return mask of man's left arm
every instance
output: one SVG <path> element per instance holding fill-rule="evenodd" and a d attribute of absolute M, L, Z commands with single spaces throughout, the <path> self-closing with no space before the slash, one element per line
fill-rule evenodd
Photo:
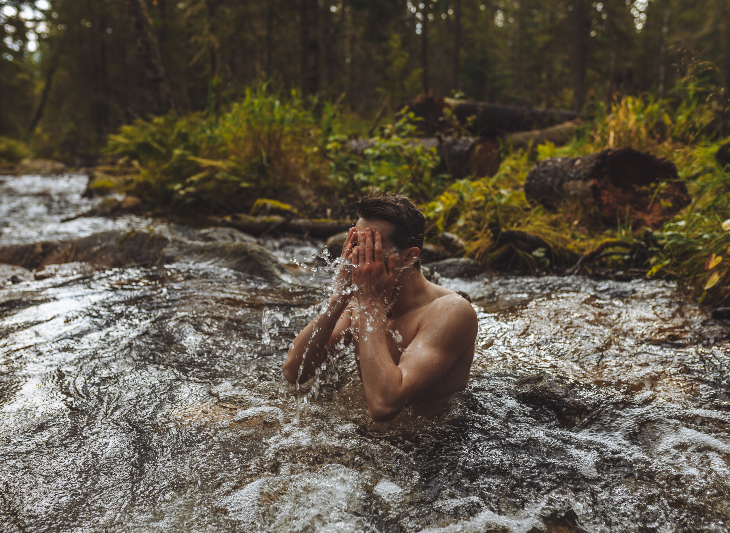
<path fill-rule="evenodd" d="M 443 377 L 465 353 L 473 347 L 478 328 L 476 313 L 467 301 L 454 294 L 434 303 L 413 341 L 402 353 L 398 366 L 393 361 L 386 341 L 388 332 L 382 311 L 376 306 L 360 310 L 359 322 L 360 339 L 359 344 L 361 373 L 370 416 L 377 421 L 385 421 L 393 418 L 407 406 L 411 400 L 421 394 Z"/>

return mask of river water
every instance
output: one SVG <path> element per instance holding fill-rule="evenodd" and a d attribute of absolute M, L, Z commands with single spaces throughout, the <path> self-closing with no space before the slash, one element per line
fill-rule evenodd
<path fill-rule="evenodd" d="M 76 263 L 50 268 L 39 279 L 19 267 L 0 266 L 0 531 L 73 531 L 530 532 L 545 531 L 628 532 L 729 531 L 730 524 L 730 329 L 681 297 L 671 283 L 649 281 L 614 282 L 574 277 L 480 277 L 467 280 L 441 279 L 438 283 L 470 295 L 481 322 L 470 386 L 437 416 L 419 417 L 407 412 L 386 425 L 370 422 L 352 355 L 346 351 L 313 383 L 298 390 L 284 381 L 279 371 L 290 341 L 315 314 L 326 295 L 328 274 L 323 261 L 314 258 L 322 243 L 278 239 L 263 243 L 287 266 L 288 276 L 268 281 L 206 263 L 180 262 L 149 268 L 130 267 L 109 269 Z M 98 200 L 82 199 L 84 176 L 0 178 L 0 246 L 83 236 L 108 229 L 140 229 L 157 223 L 139 218 L 60 220 L 92 207 Z"/>

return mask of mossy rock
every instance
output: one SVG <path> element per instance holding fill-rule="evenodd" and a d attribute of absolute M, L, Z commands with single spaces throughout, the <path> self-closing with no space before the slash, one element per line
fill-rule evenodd
<path fill-rule="evenodd" d="M 254 216 L 266 216 L 275 215 L 287 217 L 291 217 L 298 216 L 299 214 L 297 209 L 290 205 L 273 199 L 257 199 L 250 211 L 250 214 Z"/>

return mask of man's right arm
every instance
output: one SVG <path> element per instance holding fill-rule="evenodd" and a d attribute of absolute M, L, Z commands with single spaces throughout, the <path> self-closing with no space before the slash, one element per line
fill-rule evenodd
<path fill-rule="evenodd" d="M 347 307 L 351 297 L 350 287 L 351 283 L 350 264 L 352 249 L 357 237 L 357 232 L 351 227 L 344 243 L 334 284 L 335 288 L 329 300 L 325 311 L 310 323 L 295 339 L 288 353 L 287 358 L 282 368 L 283 374 L 289 383 L 303 383 L 313 377 L 317 369 L 326 360 L 329 350 L 342 339 L 350 325 L 350 318 L 348 313 L 343 313 Z"/>
<path fill-rule="evenodd" d="M 345 312 L 350 299 L 333 295 L 329 300 L 326 310 L 306 326 L 295 339 L 288 353 L 287 358 L 282 368 L 283 373 L 288 382 L 293 384 L 306 382 L 314 376 L 316 371 L 327 358 L 329 352 L 345 335 L 351 321 L 349 313 Z"/>

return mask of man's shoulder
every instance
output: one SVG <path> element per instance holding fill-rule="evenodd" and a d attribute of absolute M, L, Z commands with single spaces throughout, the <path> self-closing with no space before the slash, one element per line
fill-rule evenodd
<path fill-rule="evenodd" d="M 476 320 L 476 313 L 470 302 L 455 292 L 445 288 L 439 287 L 441 289 L 432 302 L 430 303 L 426 312 L 426 317 L 430 319 L 437 319 L 441 320 L 455 318 L 462 319 Z"/>

